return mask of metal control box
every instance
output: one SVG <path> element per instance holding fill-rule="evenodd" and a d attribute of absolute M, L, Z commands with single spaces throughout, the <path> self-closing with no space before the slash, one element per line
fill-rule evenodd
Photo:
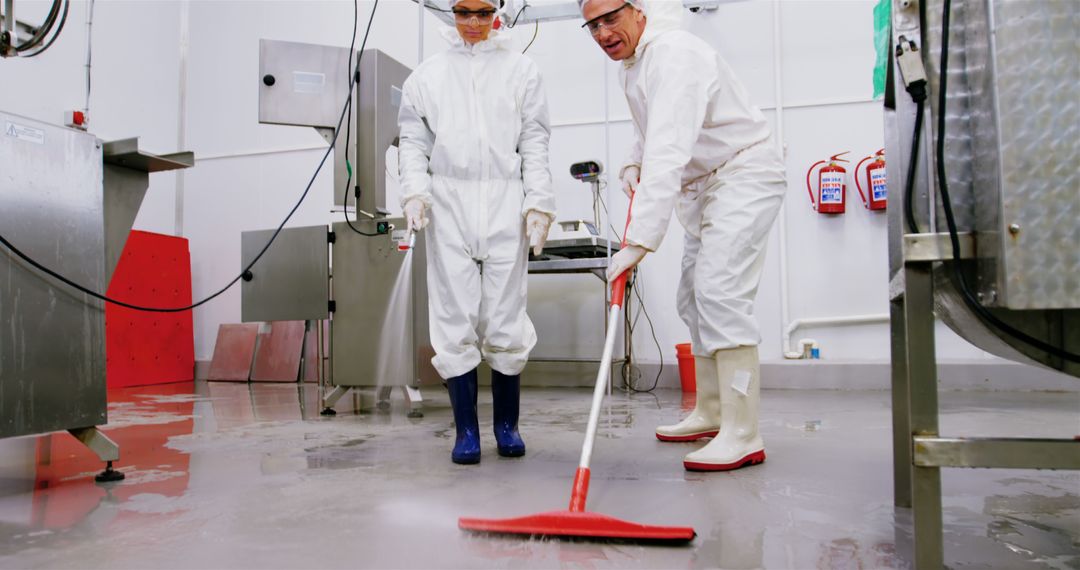
<path fill-rule="evenodd" d="M 1080 50 L 1075 31 L 1080 18 L 1080 3 L 1073 0 L 980 0 L 953 4 L 946 118 L 947 133 L 945 155 L 950 193 L 960 231 L 975 230 L 977 243 L 977 291 L 983 305 L 1018 310 L 1080 308 L 1080 160 Z M 931 88 L 936 93 L 940 55 L 941 1 L 935 1 L 927 9 Z M 938 231 L 944 231 L 944 214 L 938 210 Z"/>
<path fill-rule="evenodd" d="M 0 248 L 0 438 L 101 425 L 106 422 L 105 331 L 102 303 L 57 282 L 16 257 L 5 248 Z M 103 202 L 103 152 L 101 142 L 94 135 L 0 112 L 0 234 L 36 261 L 97 292 L 106 290 L 105 217 Z"/>
<path fill-rule="evenodd" d="M 403 83 L 411 73 L 411 69 L 383 52 L 375 49 L 364 50 L 359 60 L 360 82 L 354 87 L 352 121 L 342 120 L 342 112 L 349 93 L 349 49 L 345 48 L 260 39 L 259 88 L 259 119 L 261 123 L 316 127 L 329 142 L 336 138 L 341 146 L 335 154 L 334 171 L 335 186 L 334 205 L 341 206 L 356 204 L 356 209 L 376 215 L 386 215 L 386 155 L 389 148 L 395 145 L 398 135 L 397 121 Z M 341 129 L 349 127 L 352 134 L 350 148 L 343 150 L 345 139 L 336 129 L 340 120 Z M 354 176 L 351 187 L 346 190 L 344 185 L 347 175 L 346 156 L 352 164 Z M 353 54 L 352 63 L 356 65 L 358 54 Z"/>
<path fill-rule="evenodd" d="M 246 322 L 304 320 L 323 320 L 329 318 L 329 231 L 326 225 L 283 229 L 251 270 L 251 280 L 241 282 L 241 321 Z M 247 267 L 271 240 L 276 230 L 255 230 L 241 233 L 241 270 Z"/>
<path fill-rule="evenodd" d="M 345 222 L 333 225 L 336 237 L 333 249 L 333 269 L 332 290 L 336 307 L 331 326 L 332 383 L 336 386 L 414 386 L 440 382 L 430 362 L 433 355 L 429 334 L 426 257 L 424 233 L 418 234 L 412 255 L 398 250 L 399 243 L 390 233 L 371 237 L 357 234 Z M 368 220 L 352 223 L 364 233 L 376 233 L 378 223 L 388 223 L 404 229 L 404 219 L 392 218 L 379 222 Z"/>

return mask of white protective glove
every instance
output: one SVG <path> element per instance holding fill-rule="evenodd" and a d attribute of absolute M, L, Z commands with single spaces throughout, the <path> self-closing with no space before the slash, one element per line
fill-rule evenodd
<path fill-rule="evenodd" d="M 406 219 L 408 232 L 417 232 L 424 229 L 427 225 L 429 220 L 426 216 L 426 206 L 422 200 L 414 198 L 407 201 L 403 207 L 403 214 Z"/>
<path fill-rule="evenodd" d="M 629 197 L 637 190 L 641 173 L 640 167 L 637 165 L 626 165 L 621 171 L 620 176 L 623 192 Z"/>
<path fill-rule="evenodd" d="M 625 272 L 631 270 L 639 264 L 648 252 L 645 248 L 635 245 L 628 245 L 613 255 L 607 270 L 606 276 L 609 283 Z"/>
<path fill-rule="evenodd" d="M 526 232 L 529 239 L 529 243 L 533 250 L 534 256 L 539 256 L 542 252 L 548 236 L 549 230 L 552 220 L 549 215 L 535 210 L 529 210 L 526 215 Z"/>

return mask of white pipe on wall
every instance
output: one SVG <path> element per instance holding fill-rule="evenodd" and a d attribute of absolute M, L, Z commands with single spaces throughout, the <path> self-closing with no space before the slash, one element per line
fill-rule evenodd
<path fill-rule="evenodd" d="M 417 66 L 424 61 L 424 38 L 425 2 L 417 2 L 418 16 L 418 47 Z"/>
<path fill-rule="evenodd" d="M 786 359 L 799 359 L 803 357 L 803 351 L 791 351 L 791 338 L 795 330 L 805 326 L 840 326 L 889 322 L 889 314 L 867 314 L 865 315 L 858 315 L 835 317 L 797 319 L 786 326 L 784 332 L 782 342 L 782 349 Z M 805 340 L 800 342 L 800 346 L 804 342 L 814 342 Z"/>
<path fill-rule="evenodd" d="M 177 151 L 182 152 L 186 150 L 187 144 L 188 84 L 188 63 L 190 47 L 190 4 L 189 0 L 184 0 L 180 5 L 180 29 L 178 77 L 179 92 L 178 97 L 177 132 Z M 176 179 L 174 199 L 174 236 L 184 236 L 185 226 L 184 214 L 185 210 L 186 170 L 182 169 L 176 172 Z"/>
<path fill-rule="evenodd" d="M 812 339 L 803 339 L 800 343 L 800 350 L 794 352 L 791 347 L 791 338 L 795 331 L 802 327 L 811 326 L 839 326 L 888 322 L 889 314 L 874 314 L 832 317 L 811 318 L 791 320 L 790 311 L 789 260 L 786 232 L 786 201 L 778 215 L 778 230 L 780 265 L 780 284 L 782 333 L 781 350 L 785 359 L 803 359 L 803 345 L 817 346 L 817 342 Z M 784 117 L 783 60 L 781 0 L 774 0 L 773 7 L 774 90 L 776 121 L 775 136 L 778 149 L 782 157 L 786 159 L 786 146 L 784 138 Z M 874 102 L 873 100 L 848 100 L 827 100 L 788 106 L 789 107 L 813 107 Z"/>
<path fill-rule="evenodd" d="M 775 140 L 782 160 L 786 160 L 784 124 L 783 60 L 782 53 L 781 18 L 781 0 L 773 0 L 773 52 L 775 124 Z M 778 216 L 779 264 L 779 272 L 781 304 L 781 327 L 786 326 L 790 319 L 790 306 L 788 276 L 788 257 L 786 227 L 786 201 L 782 205 Z M 780 348 L 786 357 L 789 351 L 789 345 L 785 341 Z"/>

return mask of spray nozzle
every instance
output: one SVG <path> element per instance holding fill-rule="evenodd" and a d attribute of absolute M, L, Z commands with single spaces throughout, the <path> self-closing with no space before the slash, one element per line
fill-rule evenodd
<path fill-rule="evenodd" d="M 411 230 L 408 234 L 408 239 L 399 243 L 398 250 L 403 252 L 412 250 L 415 246 L 416 232 Z"/>

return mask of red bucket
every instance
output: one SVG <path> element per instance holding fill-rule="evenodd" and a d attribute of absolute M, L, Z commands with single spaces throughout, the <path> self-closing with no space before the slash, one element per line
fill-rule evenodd
<path fill-rule="evenodd" d="M 681 384 L 683 393 L 696 393 L 695 368 L 694 354 L 693 356 L 690 343 L 676 344 L 677 357 Z"/>

